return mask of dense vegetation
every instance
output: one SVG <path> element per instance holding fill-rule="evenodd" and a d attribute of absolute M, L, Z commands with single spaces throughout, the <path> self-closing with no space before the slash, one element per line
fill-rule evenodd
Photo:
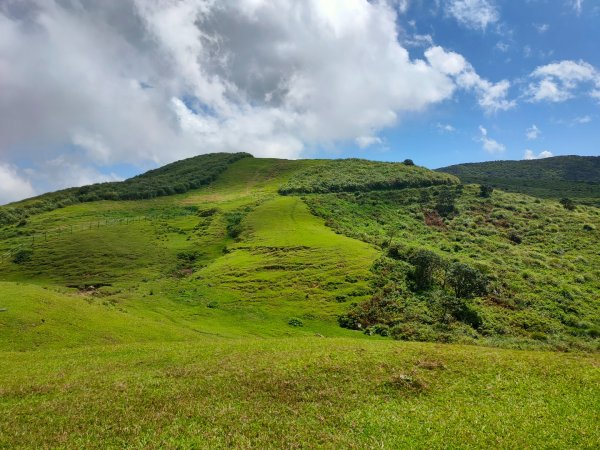
<path fill-rule="evenodd" d="M 279 188 L 279 194 L 306 193 L 349 192 L 392 189 L 398 189 L 457 183 L 457 178 L 443 174 L 437 174 L 426 169 L 415 166 L 409 159 L 402 163 L 387 163 L 356 159 L 324 161 L 295 174 Z"/>
<path fill-rule="evenodd" d="M 325 218 L 329 226 L 342 233 L 374 244 L 383 249 L 382 257 L 373 265 L 375 294 L 368 301 L 357 304 L 339 319 L 343 326 L 406 340 L 457 342 L 486 342 L 504 346 L 547 346 L 555 348 L 598 348 L 600 333 L 600 318 L 597 301 L 600 290 L 600 256 L 598 252 L 600 212 L 597 208 L 579 206 L 574 212 L 564 208 L 557 202 L 541 201 L 529 197 L 495 191 L 488 197 L 483 197 L 478 186 L 468 186 L 463 189 L 442 187 L 350 194 L 344 193 L 305 197 L 313 212 Z"/>
<path fill-rule="evenodd" d="M 516 161 L 501 161 L 461 164 L 437 169 L 437 171 L 452 174 L 458 177 L 465 183 L 486 184 L 510 192 L 518 192 L 538 197 L 555 199 L 566 198 L 576 199 L 576 203 L 600 206 L 600 157 L 566 156 L 559 156 L 545 159 Z"/>
<path fill-rule="evenodd" d="M 91 202 L 101 200 L 132 200 L 147 199 L 182 193 L 207 185 L 216 179 L 232 163 L 240 159 L 252 156 L 245 153 L 215 153 L 194 157 L 173 163 L 121 182 L 109 182 L 68 189 L 42 195 L 36 198 L 6 206 L 0 208 L 0 226 L 25 221 L 29 216 L 83 202 Z"/>
<path fill-rule="evenodd" d="M 428 187 L 403 189 L 280 196 L 277 189 L 324 161 L 242 158 L 230 164 L 213 182 L 182 194 L 145 199 L 81 202 L 28 217 L 26 221 L 0 227 L 0 257 L 9 249 L 20 249 L 0 263 L 0 448 L 596 448 L 599 441 L 600 378 L 597 342 L 599 274 L 598 249 L 599 210 L 575 204 L 572 211 L 561 203 L 455 183 L 436 185 L 439 176 L 420 168 L 419 174 L 433 178 Z M 530 348 L 536 351 L 500 349 L 491 346 Z M 406 342 L 429 339 L 437 343 Z"/>

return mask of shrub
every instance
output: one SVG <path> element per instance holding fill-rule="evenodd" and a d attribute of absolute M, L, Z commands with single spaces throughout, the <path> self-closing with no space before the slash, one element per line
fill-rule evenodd
<path fill-rule="evenodd" d="M 570 211 L 575 210 L 576 207 L 574 202 L 569 198 L 562 198 L 560 201 L 561 205 L 566 209 Z"/>
<path fill-rule="evenodd" d="M 457 298 L 470 298 L 476 295 L 485 295 L 487 291 L 488 280 L 486 276 L 476 269 L 466 264 L 457 262 L 451 264 L 446 275 L 446 281 L 450 287 L 452 287 Z"/>
<path fill-rule="evenodd" d="M 301 319 L 294 317 L 293 317 L 288 320 L 288 325 L 295 327 L 303 327 L 303 322 Z"/>
<path fill-rule="evenodd" d="M 413 166 L 415 165 L 412 159 L 405 159 L 403 162 L 404 165 L 409 166 Z"/>
<path fill-rule="evenodd" d="M 31 260 L 33 253 L 34 252 L 30 249 L 22 249 L 18 251 L 17 251 L 13 257 L 13 262 L 16 264 L 22 264 L 27 262 Z"/>
<path fill-rule="evenodd" d="M 520 235 L 515 231 L 510 231 L 508 235 L 508 239 L 512 242 L 516 244 L 520 244 L 522 243 L 522 239 Z"/>
<path fill-rule="evenodd" d="M 444 188 L 440 190 L 436 204 L 435 209 L 442 217 L 447 217 L 456 212 L 455 202 L 455 198 L 456 194 L 450 188 Z"/>
<path fill-rule="evenodd" d="M 494 189 L 492 186 L 488 185 L 480 185 L 480 191 L 479 193 L 480 197 L 484 198 L 488 198 L 491 197 L 492 194 Z"/>
<path fill-rule="evenodd" d="M 417 290 L 422 290 L 430 288 L 433 284 L 436 271 L 443 267 L 443 260 L 435 253 L 428 250 L 419 250 L 409 258 L 409 262 L 415 267 L 411 275 Z"/>

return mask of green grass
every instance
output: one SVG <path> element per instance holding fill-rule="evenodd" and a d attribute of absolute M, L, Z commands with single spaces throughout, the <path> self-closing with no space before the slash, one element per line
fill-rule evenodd
<path fill-rule="evenodd" d="M 567 288 L 573 300 L 560 304 L 586 326 L 598 319 L 597 303 L 587 299 L 598 290 L 596 238 L 600 226 L 598 210 L 579 207 L 571 213 L 555 203 L 495 191 L 492 209 L 468 186 L 458 201 L 459 215 L 448 221 L 445 231 L 425 226 L 418 201 L 420 189 L 282 197 L 278 189 L 324 162 L 245 158 L 235 162 L 211 184 L 185 193 L 140 201 L 102 201 L 77 204 L 31 216 L 25 225 L 0 228 L 0 252 L 22 244 L 33 251 L 29 260 L 0 262 L 0 448 L 515 448 L 596 448 L 600 443 L 598 391 L 600 362 L 597 353 L 528 352 L 485 347 L 397 342 L 338 327 L 337 316 L 372 296 L 379 273 L 370 270 L 390 242 L 435 249 L 442 255 L 497 269 L 529 304 L 524 311 L 492 308 L 503 320 L 550 321 L 566 328 L 554 314 L 555 298 Z M 522 234 L 523 243 L 517 247 L 507 240 L 505 222 Z M 231 233 L 232 216 L 239 218 L 237 233 Z M 584 233 L 583 223 L 594 227 Z"/>
<path fill-rule="evenodd" d="M 560 156 L 536 160 L 514 161 L 496 161 L 462 164 L 437 169 L 437 171 L 451 174 L 458 177 L 465 183 L 487 184 L 506 191 L 521 193 L 543 198 L 560 199 L 565 197 L 572 198 L 576 203 L 600 206 L 600 157 L 596 156 L 585 157 L 579 156 Z"/>
<path fill-rule="evenodd" d="M 0 375 L 0 447 L 97 448 L 476 448 L 593 448 L 599 447 L 600 376 L 597 357 L 440 345 L 314 338 L 223 341 L 208 338 L 192 343 L 117 345 L 72 350 L 3 354 L 4 368 Z"/>
<path fill-rule="evenodd" d="M 447 261 L 459 261 L 480 269 L 491 278 L 489 294 L 476 300 L 474 306 L 483 323 L 476 329 L 457 323 L 455 329 L 445 330 L 460 341 L 485 341 L 494 345 L 547 346 L 554 348 L 597 348 L 600 319 L 598 312 L 599 273 L 598 232 L 600 225 L 600 209 L 580 206 L 575 212 L 568 211 L 555 201 L 540 201 L 524 195 L 495 192 L 491 199 L 479 198 L 477 186 L 467 186 L 456 202 L 458 213 L 436 225 L 427 225 L 424 215 L 434 207 L 436 188 L 430 188 L 426 196 L 422 197 L 423 190 L 413 190 L 310 196 L 307 200 L 314 212 L 324 218 L 331 227 L 341 233 L 380 246 L 384 256 L 388 245 L 399 247 L 399 259 L 411 249 L 430 249 Z M 403 311 L 395 320 L 431 325 L 435 312 L 430 308 L 434 292 L 412 293 L 406 271 L 410 272 L 410 265 L 401 263 L 395 276 L 381 282 L 383 296 L 394 300 Z M 513 234 L 521 239 L 520 245 L 510 240 Z"/>

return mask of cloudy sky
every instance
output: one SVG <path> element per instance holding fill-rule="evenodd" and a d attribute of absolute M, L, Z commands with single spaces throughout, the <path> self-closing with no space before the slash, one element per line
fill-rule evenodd
<path fill-rule="evenodd" d="M 0 204 L 62 187 L 122 179 L 165 163 L 200 153 L 246 151 L 256 156 L 289 158 L 353 156 L 392 161 L 407 158 L 431 168 L 462 162 L 496 159 L 527 159 L 565 154 L 600 155 L 600 0 L 177 0 L 0 0 Z"/>

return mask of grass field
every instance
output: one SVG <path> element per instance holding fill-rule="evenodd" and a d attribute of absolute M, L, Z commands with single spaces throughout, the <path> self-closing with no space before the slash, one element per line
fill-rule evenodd
<path fill-rule="evenodd" d="M 379 223 L 383 219 L 402 227 L 392 239 L 455 250 L 452 234 L 421 227 L 400 194 L 366 193 L 357 207 L 344 197 L 323 195 L 319 217 L 311 213 L 316 197 L 280 196 L 277 190 L 297 174 L 323 163 L 314 160 L 292 161 L 246 158 L 233 163 L 214 183 L 186 193 L 145 200 L 80 203 L 29 217 L 26 224 L 0 228 L 0 252 L 24 243 L 29 251 L 17 262 L 0 262 L 0 448 L 597 448 L 600 444 L 600 361 L 597 352 L 579 353 L 510 350 L 478 346 L 401 342 L 340 328 L 336 317 L 374 294 L 372 265 L 383 254 L 380 241 L 389 239 L 389 231 Z M 540 233 L 523 234 L 533 247 L 515 248 L 499 241 L 490 222 L 481 228 L 487 233 L 459 243 L 468 259 L 482 249 L 498 258 L 517 258 L 519 273 L 528 271 L 533 278 L 517 278 L 518 287 L 551 277 L 555 257 L 546 255 Z M 570 241 L 552 240 L 552 249 L 574 243 L 586 252 L 584 261 L 566 253 L 567 267 L 558 273 L 575 276 L 587 273 L 585 261 L 595 261 L 589 234 L 575 234 L 580 222 L 548 203 L 536 204 L 530 200 L 502 218 L 523 225 L 532 209 L 541 208 L 557 217 L 556 227 L 569 235 Z M 584 279 L 573 296 L 590 322 L 597 316 L 597 304 L 582 301 L 597 281 Z M 62 227 L 66 231 L 30 245 L 31 235 Z M 587 209 L 575 213 L 597 228 L 597 214 Z M 471 204 L 469 187 L 458 205 L 464 210 Z M 523 197 L 499 194 L 498 201 L 508 204 Z M 545 263 L 542 270 L 530 265 L 535 258 Z M 552 292 L 561 292 L 562 285 L 553 285 Z"/>

